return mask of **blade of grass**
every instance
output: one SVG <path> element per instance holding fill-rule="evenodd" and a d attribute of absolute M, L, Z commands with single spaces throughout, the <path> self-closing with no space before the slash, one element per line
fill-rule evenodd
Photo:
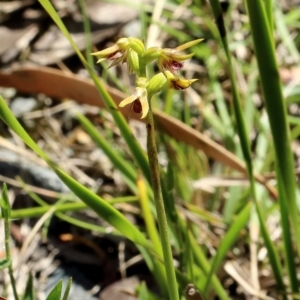
<path fill-rule="evenodd" d="M 34 217 L 38 217 L 46 213 L 52 206 L 47 204 L 41 207 L 35 207 L 20 209 L 16 209 L 11 211 L 11 218 L 14 219 L 18 219 Z M 58 212 L 64 213 L 70 211 L 80 211 L 84 209 L 87 209 L 88 207 L 85 203 L 81 202 L 75 202 L 73 203 L 65 203 L 57 205 L 55 205 L 55 212 L 60 213 Z M 130 202 L 135 202 L 138 200 L 136 196 L 131 196 L 129 197 L 123 197 L 105 200 L 108 201 L 106 202 L 111 204 Z M 30 196 L 32 196 L 31 192 L 27 191 Z"/>
<path fill-rule="evenodd" d="M 69 278 L 66 289 L 65 289 L 62 300 L 67 300 L 68 298 L 72 283 L 72 278 Z"/>
<path fill-rule="evenodd" d="M 61 296 L 62 286 L 62 280 L 60 280 L 56 285 L 50 292 L 46 299 L 47 300 L 60 300 Z"/>
<path fill-rule="evenodd" d="M 89 66 L 93 69 L 94 67 L 94 63 L 93 59 L 90 54 L 92 51 L 91 29 L 90 22 L 86 12 L 86 8 L 85 1 L 81 0 L 78 0 L 78 1 L 83 18 L 83 24 L 85 36 L 86 44 L 86 52 L 85 50 L 87 62 Z"/>

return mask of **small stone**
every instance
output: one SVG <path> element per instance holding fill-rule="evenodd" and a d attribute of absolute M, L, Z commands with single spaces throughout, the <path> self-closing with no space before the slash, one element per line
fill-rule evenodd
<path fill-rule="evenodd" d="M 38 103 L 36 99 L 31 97 L 25 98 L 27 97 L 16 97 L 11 103 L 10 108 L 15 116 L 15 117 L 19 118 L 20 117 L 25 113 L 27 113 L 33 111 L 38 105 Z"/>
<path fill-rule="evenodd" d="M 14 88 L 4 88 L 0 87 L 0 95 L 5 99 L 9 99 L 13 98 L 16 94 L 16 89 Z"/>

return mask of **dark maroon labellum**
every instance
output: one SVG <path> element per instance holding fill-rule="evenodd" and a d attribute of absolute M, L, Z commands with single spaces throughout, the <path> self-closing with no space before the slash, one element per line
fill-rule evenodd
<path fill-rule="evenodd" d="M 182 91 L 186 89 L 185 88 L 178 84 L 177 81 L 171 81 L 171 86 L 172 84 L 173 89 Z"/>
<path fill-rule="evenodd" d="M 182 69 L 183 67 L 183 63 L 173 60 L 170 62 L 170 67 L 173 71 L 177 71 Z"/>
<path fill-rule="evenodd" d="M 142 111 L 142 107 L 141 103 L 138 99 L 134 101 L 133 104 L 133 111 L 136 113 L 141 113 Z"/>

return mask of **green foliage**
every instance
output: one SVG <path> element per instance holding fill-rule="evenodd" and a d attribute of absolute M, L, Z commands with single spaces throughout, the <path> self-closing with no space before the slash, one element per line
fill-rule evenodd
<path fill-rule="evenodd" d="M 67 286 L 63 295 L 62 300 L 67 300 L 68 298 L 72 283 L 72 278 L 69 278 L 67 285 Z"/>
<path fill-rule="evenodd" d="M 62 285 L 62 280 L 60 280 L 56 285 L 50 292 L 46 299 L 47 300 L 59 300 L 61 299 Z"/>

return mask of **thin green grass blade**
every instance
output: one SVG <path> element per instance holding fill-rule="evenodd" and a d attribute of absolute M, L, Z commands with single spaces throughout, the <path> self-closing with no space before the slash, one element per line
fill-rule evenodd
<path fill-rule="evenodd" d="M 41 207 L 35 207 L 20 209 L 16 209 L 11 211 L 11 219 L 21 219 L 25 218 L 38 217 L 46 213 L 52 206 L 48 205 L 44 205 Z M 58 213 L 62 213 L 74 211 L 80 211 L 88 208 L 88 207 L 85 203 L 81 202 L 74 202 L 72 203 L 55 204 L 55 212 Z M 127 197 L 123 197 L 110 199 L 106 200 L 111 205 L 119 203 L 124 203 L 137 202 L 138 198 L 135 196 L 131 196 Z M 28 191 L 27 191 L 30 196 L 32 197 L 32 193 Z"/>
<path fill-rule="evenodd" d="M 69 278 L 66 289 L 65 290 L 62 300 L 67 300 L 68 298 L 72 283 L 72 278 Z"/>
<path fill-rule="evenodd" d="M 232 223 L 230 227 L 226 232 L 226 233 L 218 247 L 216 255 L 215 255 L 209 272 L 204 290 L 204 294 L 207 294 L 210 284 L 212 276 L 217 270 L 222 262 L 228 251 L 234 243 L 236 240 L 240 232 L 246 225 L 249 219 L 250 212 L 252 207 L 252 203 L 248 203 Z"/>
<path fill-rule="evenodd" d="M 138 289 L 138 300 L 142 300 L 149 299 L 147 286 L 146 285 L 144 281 L 140 284 L 140 285 Z"/>
<path fill-rule="evenodd" d="M 21 209 L 12 210 L 11 213 L 11 217 L 12 219 L 16 219 L 31 218 L 38 217 L 46 213 L 52 206 L 48 205 L 46 205 L 42 207 L 36 207 Z M 66 204 L 55 205 L 55 211 L 58 212 L 79 211 L 87 208 L 87 205 L 84 203 L 64 203 Z"/>
<path fill-rule="evenodd" d="M 46 300 L 60 300 L 61 296 L 62 288 L 62 281 L 61 279 L 51 291 L 47 297 Z"/>
<path fill-rule="evenodd" d="M 83 18 L 83 24 L 85 36 L 86 46 L 86 50 L 85 50 L 87 62 L 89 66 L 93 69 L 94 67 L 94 61 L 90 54 L 92 52 L 92 48 L 91 29 L 91 25 L 89 19 L 88 15 L 87 17 L 86 6 L 86 1 L 82 0 L 78 0 L 78 1 Z"/>
<path fill-rule="evenodd" d="M 3 184 L 2 189 L 2 191 L 0 201 L 1 214 L 2 218 L 4 218 L 8 223 L 11 217 L 11 214 L 9 198 L 8 197 L 7 188 L 6 184 Z"/>
<path fill-rule="evenodd" d="M 296 189 L 293 160 L 290 142 L 290 134 L 287 121 L 287 113 L 284 101 L 277 63 L 275 53 L 274 44 L 264 6 L 261 0 L 246 0 L 251 29 L 260 76 L 263 93 L 270 124 L 273 139 L 276 158 L 277 170 L 277 178 L 279 186 L 279 198 L 281 210 L 282 225 L 285 244 L 285 249 L 291 287 L 293 292 L 299 292 L 299 284 L 297 279 L 296 266 L 294 260 L 294 253 L 290 250 L 292 243 L 292 237 L 288 231 L 288 223 L 287 216 L 284 214 L 287 207 L 294 234 L 294 240 L 297 246 L 298 256 L 300 255 L 300 235 L 299 216 L 295 193 Z"/>
<path fill-rule="evenodd" d="M 0 270 L 2 270 L 9 267 L 10 265 L 11 267 L 11 261 L 10 261 L 6 259 L 1 259 L 0 262 Z"/>
<path fill-rule="evenodd" d="M 8 124 L 13 131 L 33 150 L 43 158 L 46 158 L 49 165 L 60 178 L 70 189 L 73 193 L 91 208 L 102 218 L 117 229 L 133 242 L 145 247 L 149 247 L 149 244 L 142 233 L 116 209 L 114 208 L 103 199 L 95 194 L 72 178 L 51 161 L 35 143 L 18 122 L 6 104 L 2 97 L 0 97 L 0 116 L 6 124 Z"/>

